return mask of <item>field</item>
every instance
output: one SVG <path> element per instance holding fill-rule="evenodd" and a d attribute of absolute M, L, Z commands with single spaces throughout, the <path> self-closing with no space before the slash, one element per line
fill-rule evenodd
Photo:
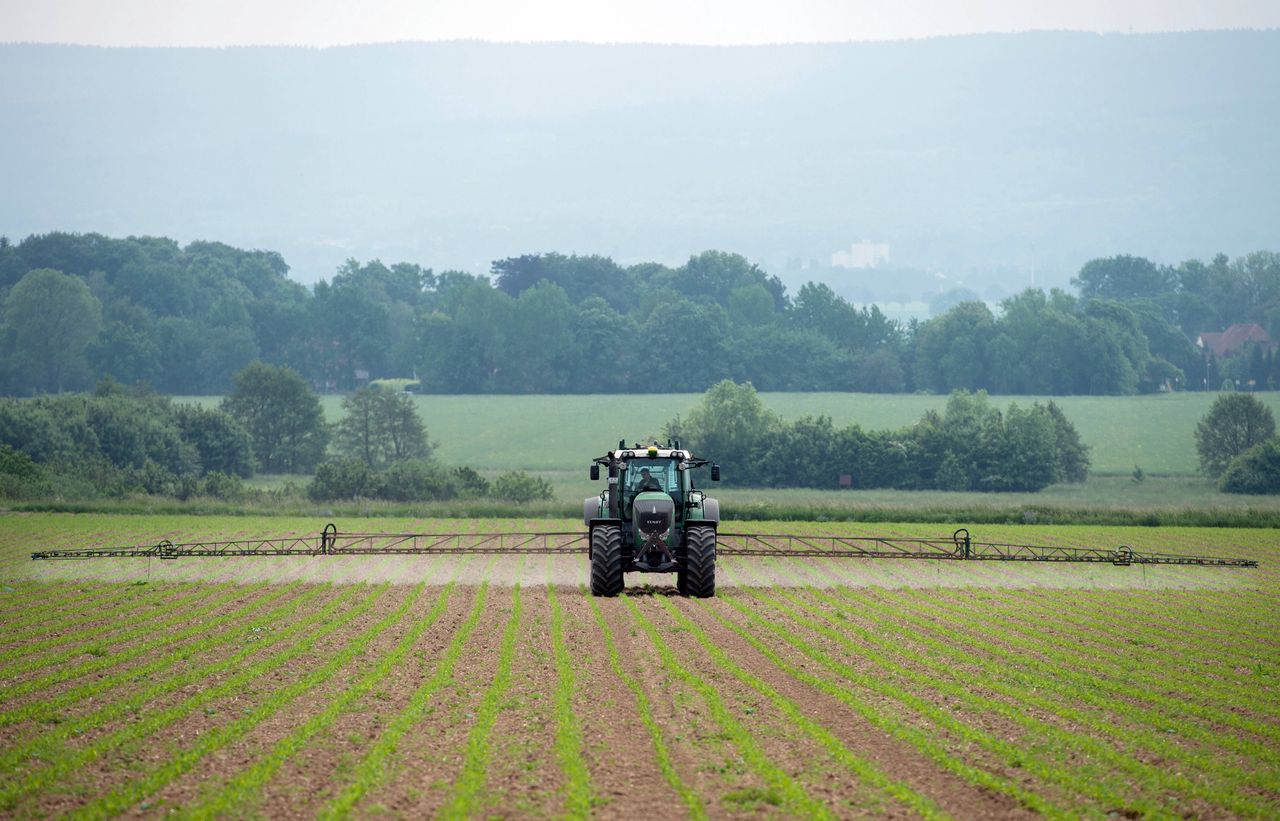
<path fill-rule="evenodd" d="M 727 516 L 948 521 L 1082 521 L 1238 524 L 1253 514 L 1270 523 L 1280 511 L 1280 496 L 1247 496 L 1221 493 L 1213 481 L 1198 474 L 1193 435 L 1196 424 L 1208 411 L 1217 393 L 1180 393 L 1129 397 L 1055 397 L 1091 448 L 1092 467 L 1086 483 L 1053 485 L 1035 494 L 952 493 L 939 491 L 784 489 L 718 489 Z M 576 510 L 579 499 L 600 492 L 587 478 L 586 466 L 623 436 L 631 441 L 657 436 L 670 417 L 685 413 L 701 398 L 698 394 L 623 396 L 414 396 L 443 463 L 474 466 L 491 478 L 508 469 L 534 471 L 551 482 L 557 505 L 543 512 Z M 829 414 L 838 426 L 854 421 L 870 429 L 899 428 L 946 404 L 943 396 L 834 393 L 764 393 L 761 399 L 787 420 L 807 414 Z M 250 479 L 254 487 L 272 488 L 300 478 L 277 475 Z M 341 418 L 341 397 L 321 398 L 328 420 Z M 1048 400 L 1044 397 L 993 397 L 996 406 Z M 451 515 L 463 513 L 465 506 L 402 511 Z M 1255 394 L 1280 414 L 1280 392 Z M 1139 465 L 1145 473 L 1144 482 L 1134 482 L 1130 474 Z M 215 405 L 216 396 L 184 399 Z"/>
<path fill-rule="evenodd" d="M 701 395 L 603 396 L 419 396 L 414 399 L 433 439 L 439 443 L 438 457 L 449 464 L 468 464 L 478 468 L 578 471 L 620 438 L 634 440 L 659 435 L 665 423 L 678 414 L 683 415 L 700 400 Z M 1213 393 L 1179 393 L 1128 397 L 1053 397 L 1080 431 L 1083 441 L 1092 447 L 1094 473 L 1130 475 L 1136 464 L 1149 474 L 1195 474 L 1198 468 L 1193 436 L 1194 428 L 1219 394 Z M 762 393 L 764 403 L 789 421 L 804 415 L 828 414 L 839 427 L 855 422 L 869 429 L 896 429 L 911 424 L 929 410 L 939 410 L 946 404 L 946 396 L 836 393 Z M 993 397 L 993 403 L 1002 410 L 1013 400 L 1025 406 L 1046 397 Z M 341 417 L 340 398 L 325 397 L 326 415 L 331 421 Z M 1280 393 L 1258 393 L 1258 397 L 1280 416 Z"/>
<path fill-rule="evenodd" d="M 515 469 L 576 472 L 620 438 L 633 440 L 656 436 L 673 416 L 686 414 L 701 398 L 701 394 L 656 394 L 652 395 L 520 396 L 417 396 L 413 397 L 444 462 L 491 470 Z M 1183 393 L 1137 396 L 991 397 L 994 404 L 1003 410 L 1011 401 L 1024 405 L 1051 400 L 1061 406 L 1092 450 L 1093 472 L 1106 475 L 1129 475 L 1136 465 L 1154 475 L 1193 475 L 1199 470 L 1192 433 L 1219 393 Z M 839 426 L 855 422 L 868 429 L 896 429 L 913 423 L 927 411 L 943 409 L 947 396 L 913 394 L 803 393 L 761 393 L 763 403 L 789 421 L 804 415 L 827 414 Z M 328 396 L 321 399 L 329 421 L 341 418 L 341 396 Z M 1254 394 L 1280 416 L 1280 391 Z M 213 405 L 218 397 L 188 397 L 179 399 Z"/>
<path fill-rule="evenodd" d="M 0 816 L 293 817 L 587 817 L 1023 817 L 1276 817 L 1280 812 L 1280 547 L 1272 530 L 982 526 L 976 539 L 1107 546 L 1259 558 L 1258 570 L 791 560 L 722 559 L 718 598 L 702 601 L 674 597 L 665 577 L 629 578 L 627 595 L 610 601 L 584 595 L 585 557 L 335 558 L 33 563 L 28 551 L 43 548 L 316 532 L 324 522 L 278 518 L 182 518 L 8 514 L 0 526 Z M 568 521 L 421 521 L 338 521 L 341 530 L 568 529 Z M 754 530 L 939 535 L 930 525 L 786 525 L 756 521 Z"/>

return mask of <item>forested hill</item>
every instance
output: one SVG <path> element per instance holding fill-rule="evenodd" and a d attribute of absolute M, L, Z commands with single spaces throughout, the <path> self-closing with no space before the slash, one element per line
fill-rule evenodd
<path fill-rule="evenodd" d="M 909 42 L 716 48 L 639 45 L 441 43 L 334 48 L 122 49 L 0 45 L 0 189 L 0 231 L 14 237 L 59 230 L 221 239 L 236 246 L 278 249 L 306 284 L 327 276 L 348 257 L 417 260 L 483 274 L 490 260 L 540 250 L 607 255 L 626 265 L 654 259 L 674 266 L 705 248 L 730 248 L 786 277 L 788 261 L 820 260 L 860 239 L 891 244 L 893 264 L 941 271 L 975 288 L 985 272 L 1003 267 L 1005 295 L 1029 282 L 1061 286 L 1090 257 L 1132 252 L 1166 264 L 1223 251 L 1232 256 L 1275 245 L 1280 156 L 1280 31 L 1153 35 L 1042 33 L 944 38 Z"/>
<path fill-rule="evenodd" d="M 965 301 L 926 323 L 899 324 L 872 308 L 856 308 L 822 284 L 807 283 L 794 293 L 741 255 L 707 250 L 674 267 L 649 262 L 625 267 L 603 256 L 525 255 L 492 262 L 493 280 L 457 271 L 438 271 L 409 262 L 349 261 L 312 288 L 295 282 L 282 255 L 204 241 L 181 245 L 170 239 L 56 233 L 0 243 L 0 390 L 14 396 L 88 388 L 105 375 L 124 383 L 144 382 L 168 394 L 220 394 L 229 389 L 232 375 L 255 359 L 293 367 L 321 390 L 347 390 L 370 379 L 416 377 L 426 393 L 605 393 L 700 392 L 721 380 L 752 381 L 760 390 L 950 391 L 957 388 L 1015 394 L 1124 394 L 1168 388 L 1217 388 L 1227 378 L 1266 388 L 1280 387 L 1280 358 L 1265 344 L 1221 362 L 1203 358 L 1190 342 L 1198 332 L 1245 322 L 1260 323 L 1280 338 L 1280 254 L 1265 251 L 1161 267 L 1141 257 L 1119 256 L 1090 261 L 1077 274 L 1078 295 L 1030 288 L 1004 301 L 994 313 L 984 302 Z"/>

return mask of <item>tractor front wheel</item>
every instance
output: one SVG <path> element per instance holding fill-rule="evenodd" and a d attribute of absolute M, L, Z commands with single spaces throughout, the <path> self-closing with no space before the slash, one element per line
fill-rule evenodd
<path fill-rule="evenodd" d="M 686 534 L 686 548 L 687 554 L 686 567 L 682 574 L 683 584 L 677 583 L 683 594 L 707 599 L 715 594 L 716 532 L 714 528 L 702 526 L 688 527 Z"/>
<path fill-rule="evenodd" d="M 622 540 L 620 527 L 612 525 L 602 525 L 591 529 L 591 591 L 594 596 L 612 597 L 618 595 L 623 589 L 622 554 Z"/>

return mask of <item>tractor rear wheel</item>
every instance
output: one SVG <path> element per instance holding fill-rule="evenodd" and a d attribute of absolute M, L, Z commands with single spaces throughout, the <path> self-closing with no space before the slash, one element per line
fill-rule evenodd
<path fill-rule="evenodd" d="M 623 589 L 622 554 L 622 540 L 620 527 L 612 525 L 602 525 L 591 529 L 591 591 L 594 596 L 612 597 L 618 595 Z"/>
<path fill-rule="evenodd" d="M 713 527 L 697 526 L 688 528 L 686 535 L 687 560 L 681 593 L 695 597 L 706 598 L 714 596 L 715 590 L 716 532 Z"/>

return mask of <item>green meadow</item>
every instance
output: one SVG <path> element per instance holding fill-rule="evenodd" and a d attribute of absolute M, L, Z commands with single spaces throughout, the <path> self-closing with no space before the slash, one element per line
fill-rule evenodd
<path fill-rule="evenodd" d="M 684 414 L 702 398 L 697 394 L 656 394 L 652 395 L 518 396 L 499 395 L 423 396 L 414 397 L 442 461 L 491 470 L 584 471 L 591 457 L 600 455 L 623 437 L 630 441 L 659 436 L 668 419 Z M 1192 475 L 1198 472 L 1193 433 L 1218 393 L 1177 393 L 1126 397 L 1054 397 L 1091 448 L 1093 474 L 1128 476 L 1137 465 L 1150 475 Z M 909 425 L 929 410 L 941 410 L 948 397 L 933 395 L 830 393 L 762 393 L 764 403 L 789 421 L 807 415 L 827 414 L 839 426 L 854 422 L 868 429 L 892 429 Z M 993 397 L 996 406 L 1048 401 L 1049 397 Z M 341 415 L 340 396 L 323 398 L 327 418 L 335 422 Z M 1258 393 L 1258 397 L 1280 416 L 1280 392 Z"/>
<path fill-rule="evenodd" d="M 1091 449 L 1092 465 L 1089 480 L 1079 485 L 1055 485 L 1035 494 L 950 493 L 937 491 L 716 488 L 716 494 L 732 517 L 878 520 L 1163 523 L 1270 526 L 1280 515 L 1280 497 L 1240 496 L 1218 492 L 1215 483 L 1198 473 L 1193 431 L 1219 394 L 1180 393 L 1129 397 L 992 397 L 997 407 L 1052 400 L 1061 406 Z M 589 461 L 625 438 L 628 442 L 658 437 L 668 419 L 685 414 L 701 399 L 701 394 L 514 396 L 506 395 L 414 396 L 442 463 L 473 466 L 491 477 L 512 468 L 536 473 L 550 480 L 555 494 L 545 509 L 560 515 L 577 510 L 581 498 L 598 493 L 603 485 L 587 479 Z M 787 420 L 818 414 L 830 415 L 839 427 L 854 421 L 867 429 L 894 429 L 909 425 L 929 410 L 941 410 L 947 396 L 834 393 L 762 393 L 764 403 Z M 475 502 L 452 502 L 430 508 L 437 515 L 503 515 L 494 509 L 474 510 Z M 250 483 L 261 488 L 305 481 L 303 477 L 258 476 Z M 341 418 L 341 396 L 327 396 L 321 400 L 330 422 Z M 1280 391 L 1256 395 L 1280 416 Z M 1143 482 L 1132 480 L 1135 465 L 1146 474 Z M 376 513 L 378 505 L 364 505 L 359 512 Z M 211 404 L 219 400 L 208 396 L 194 401 Z"/>

